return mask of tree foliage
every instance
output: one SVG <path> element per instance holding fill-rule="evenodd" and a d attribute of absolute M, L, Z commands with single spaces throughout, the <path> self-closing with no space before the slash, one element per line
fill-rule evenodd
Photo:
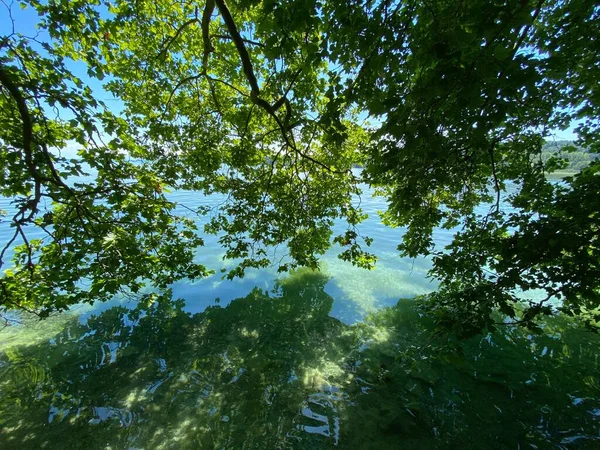
<path fill-rule="evenodd" d="M 15 32 L 0 37 L 2 195 L 18 198 L 16 215 L 8 218 L 15 232 L 6 249 L 18 242 L 13 267 L 1 278 L 2 303 L 48 311 L 80 301 L 108 298 L 120 289 L 137 291 L 145 281 L 164 288 L 176 279 L 202 277 L 210 270 L 193 263 L 194 250 L 202 244 L 201 231 L 219 235 L 227 257 L 241 261 L 228 275 L 242 276 L 246 268 L 269 266 L 268 248 L 285 244 L 290 257 L 278 266 L 282 272 L 298 265 L 318 267 L 318 258 L 334 241 L 342 246 L 341 258 L 371 268 L 377 258 L 364 249 L 371 241 L 355 228 L 365 215 L 351 202 L 364 180 L 389 201 L 382 220 L 389 225 L 408 227 L 398 250 L 406 256 L 433 255 L 433 274 L 443 281 L 434 305 L 443 305 L 443 317 L 463 329 L 494 327 L 491 312 L 498 307 L 516 321 L 533 326 L 537 314 L 554 311 L 550 299 L 563 299 L 561 310 L 596 320 L 599 306 L 598 211 L 598 160 L 562 185 L 550 184 L 543 175 L 562 166 L 558 160 L 541 158 L 545 138 L 579 118 L 579 144 L 598 154 L 600 10 L 592 1 L 574 0 L 560 2 L 508 0 L 502 2 L 289 0 L 281 2 L 252 0 L 191 2 L 79 0 L 75 2 L 26 0 L 23 5 L 36 10 L 50 38 L 41 41 Z M 212 217 L 205 230 L 195 230 L 194 222 L 176 216 L 163 191 L 167 188 L 224 194 L 227 200 L 215 209 L 201 208 L 195 213 Z M 453 228 L 464 225 L 448 249 L 435 248 L 431 233 L 435 227 Z M 110 111 L 88 85 L 90 80 L 103 82 L 103 90 L 121 101 L 122 111 Z M 63 159 L 57 150 L 77 141 L 80 159 Z M 506 183 L 517 183 L 517 192 L 509 197 L 510 213 L 500 207 Z M 47 241 L 27 240 L 27 226 L 47 230 Z M 346 220 L 349 231 L 338 237 L 331 236 L 335 219 Z M 491 203 L 490 213 L 480 218 L 473 209 L 483 202 Z M 518 290 L 530 301 L 524 311 L 517 313 Z M 530 289 L 544 289 L 547 296 L 541 301 L 527 294 Z M 76 77 L 70 67 L 85 66 L 89 78 Z M 73 181 L 87 170 L 98 174 L 92 179 Z M 365 167 L 360 180 L 350 169 L 358 163 Z"/>

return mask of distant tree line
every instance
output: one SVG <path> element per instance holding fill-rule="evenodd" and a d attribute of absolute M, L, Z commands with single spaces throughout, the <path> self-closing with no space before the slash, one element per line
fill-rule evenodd
<path fill-rule="evenodd" d="M 558 141 L 550 141 L 543 145 L 542 150 L 542 159 L 545 163 L 552 158 L 557 158 L 565 161 L 566 166 L 562 167 L 563 170 L 578 172 L 588 166 L 594 160 L 600 155 L 591 152 L 587 149 L 577 145 L 573 141 L 563 140 Z"/>

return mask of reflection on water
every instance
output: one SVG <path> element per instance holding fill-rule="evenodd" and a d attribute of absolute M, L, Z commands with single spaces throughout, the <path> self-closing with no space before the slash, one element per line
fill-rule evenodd
<path fill-rule="evenodd" d="M 316 449 L 330 448 L 373 449 L 422 448 L 598 448 L 600 444 L 600 372 L 598 366 L 598 337 L 561 320 L 547 323 L 544 336 L 532 336 L 515 329 L 458 344 L 432 335 L 428 319 L 408 300 L 372 313 L 363 321 L 350 326 L 330 315 L 334 300 L 327 292 L 328 278 L 321 274 L 300 271 L 279 282 L 270 292 L 258 289 L 223 306 L 214 303 L 201 312 L 191 313 L 181 301 L 165 301 L 131 309 L 120 305 L 81 319 L 66 314 L 44 322 L 7 327 L 0 332 L 0 449 L 106 449 Z"/>
<path fill-rule="evenodd" d="M 334 246 L 320 260 L 321 265 L 331 278 L 325 289 L 335 300 L 329 314 L 349 324 L 362 319 L 369 311 L 384 306 L 392 306 L 398 298 L 411 297 L 431 292 L 437 285 L 426 278 L 426 272 L 432 266 L 428 258 L 400 258 L 396 249 L 404 232 L 401 228 L 391 229 L 380 222 L 377 212 L 387 208 L 384 198 L 373 197 L 374 189 L 362 184 L 363 193 L 361 198 L 355 197 L 354 204 L 359 204 L 369 216 L 359 227 L 360 234 L 375 239 L 370 250 L 379 257 L 376 271 L 360 269 L 338 259 L 339 247 Z M 277 275 L 276 267 L 265 269 L 249 269 L 244 278 L 227 281 L 222 279 L 222 269 L 231 270 L 237 262 L 223 259 L 224 251 L 219 242 L 219 236 L 203 235 L 205 245 L 197 250 L 196 261 L 210 269 L 215 270 L 216 274 L 193 283 L 183 279 L 172 286 L 175 297 L 186 299 L 186 310 L 194 313 L 201 312 L 219 298 L 223 307 L 232 300 L 246 295 L 256 287 L 267 290 L 273 289 Z M 226 196 L 219 194 L 204 195 L 194 191 L 175 190 L 167 195 L 169 200 L 177 204 L 175 214 L 194 220 L 201 231 L 209 220 L 211 216 L 196 216 L 192 211 L 202 207 L 215 208 L 225 202 Z M 0 217 L 0 241 L 3 245 L 11 239 L 14 231 L 6 220 Z M 449 230 L 435 230 L 435 241 L 442 246 L 448 243 L 453 235 Z M 16 211 L 11 199 L 0 196 L 0 210 L 6 210 L 9 218 Z M 39 228 L 27 227 L 29 239 L 47 240 L 48 236 Z M 345 233 L 348 225 L 339 219 L 333 226 L 334 235 Z M 269 255 L 273 261 L 279 261 L 286 250 L 279 248 Z M 71 182 L 91 182 L 91 177 L 72 177 Z M 6 254 L 5 260 L 10 262 L 12 247 Z M 106 305 L 96 305 L 94 311 L 105 309 Z M 43 203 L 42 210 L 51 206 Z M 361 175 L 359 170 L 354 175 Z M 119 303 L 115 300 L 112 305 Z"/>

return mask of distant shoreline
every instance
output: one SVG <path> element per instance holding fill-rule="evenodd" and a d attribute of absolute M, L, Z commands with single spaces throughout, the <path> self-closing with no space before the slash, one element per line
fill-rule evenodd
<path fill-rule="evenodd" d="M 569 176 L 573 176 L 580 172 L 578 171 L 554 171 L 556 172 L 548 173 L 546 174 L 546 178 L 553 179 L 562 179 Z"/>

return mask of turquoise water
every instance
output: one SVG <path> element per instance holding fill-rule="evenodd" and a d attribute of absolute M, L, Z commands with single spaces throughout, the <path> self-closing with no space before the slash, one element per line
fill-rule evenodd
<path fill-rule="evenodd" d="M 0 449 L 321 449 L 333 448 L 356 449 L 451 449 L 600 448 L 600 378 L 598 337 L 561 318 L 548 321 L 540 337 L 513 329 L 460 342 L 433 334 L 430 319 L 408 299 L 435 289 L 435 283 L 427 279 L 428 259 L 400 259 L 395 250 L 403 231 L 384 228 L 375 213 L 386 205 L 364 193 L 361 204 L 371 216 L 361 227 L 361 232 L 374 238 L 373 250 L 380 258 L 375 271 L 360 270 L 337 259 L 334 248 L 323 257 L 321 274 L 304 270 L 278 277 L 273 269 L 251 271 L 242 280 L 224 281 L 217 275 L 193 284 L 179 283 L 174 286 L 175 301 L 143 306 L 127 298 L 92 307 L 75 307 L 72 311 L 41 322 L 25 317 L 0 331 Z M 216 238 L 208 238 L 197 259 L 218 271 L 232 262 L 222 261 Z M 221 200 L 178 191 L 171 198 L 189 207 Z M 440 246 L 450 241 L 449 232 L 437 231 L 435 240 Z M 5 240 L 7 229 L 0 227 L 0 242 Z"/>
<path fill-rule="evenodd" d="M 337 258 L 338 248 L 332 248 L 321 258 L 321 269 L 331 278 L 324 290 L 335 299 L 331 315 L 349 324 L 361 319 L 370 311 L 377 308 L 394 305 L 399 298 L 410 297 L 427 293 L 435 289 L 436 283 L 427 278 L 427 271 L 431 264 L 426 258 L 408 259 L 399 257 L 396 248 L 401 239 L 404 230 L 385 227 L 378 220 L 377 211 L 385 209 L 385 201 L 380 198 L 373 198 L 371 189 L 365 186 L 359 203 L 369 217 L 359 228 L 361 233 L 375 239 L 371 249 L 379 258 L 376 271 L 359 269 Z M 186 311 L 201 312 L 218 298 L 222 307 L 231 300 L 246 295 L 256 287 L 268 290 L 273 288 L 277 278 L 276 267 L 264 270 L 249 269 L 244 278 L 231 281 L 222 280 L 221 269 L 234 266 L 235 261 L 223 261 L 223 252 L 218 243 L 216 236 L 205 236 L 205 246 L 198 251 L 197 261 L 216 271 L 215 275 L 195 283 L 181 282 L 173 286 L 174 296 L 186 299 Z M 187 210 L 203 206 L 213 207 L 222 203 L 226 197 L 217 195 L 205 196 L 197 192 L 176 191 L 167 195 L 169 199 L 179 204 L 176 213 L 197 219 L 200 226 L 209 220 L 207 216 L 199 219 Z M 12 235 L 12 229 L 0 222 L 0 243 L 6 242 Z M 439 246 L 450 242 L 451 236 L 447 231 L 440 231 L 435 234 Z M 10 200 L 0 197 L 0 210 L 12 211 Z M 117 300 L 95 307 L 95 312 L 126 301 Z M 342 233 L 347 229 L 341 221 L 334 225 L 334 235 Z M 273 252 L 273 260 L 279 260 L 284 253 Z M 43 232 L 36 235 L 32 229 L 30 237 L 45 238 Z"/>

